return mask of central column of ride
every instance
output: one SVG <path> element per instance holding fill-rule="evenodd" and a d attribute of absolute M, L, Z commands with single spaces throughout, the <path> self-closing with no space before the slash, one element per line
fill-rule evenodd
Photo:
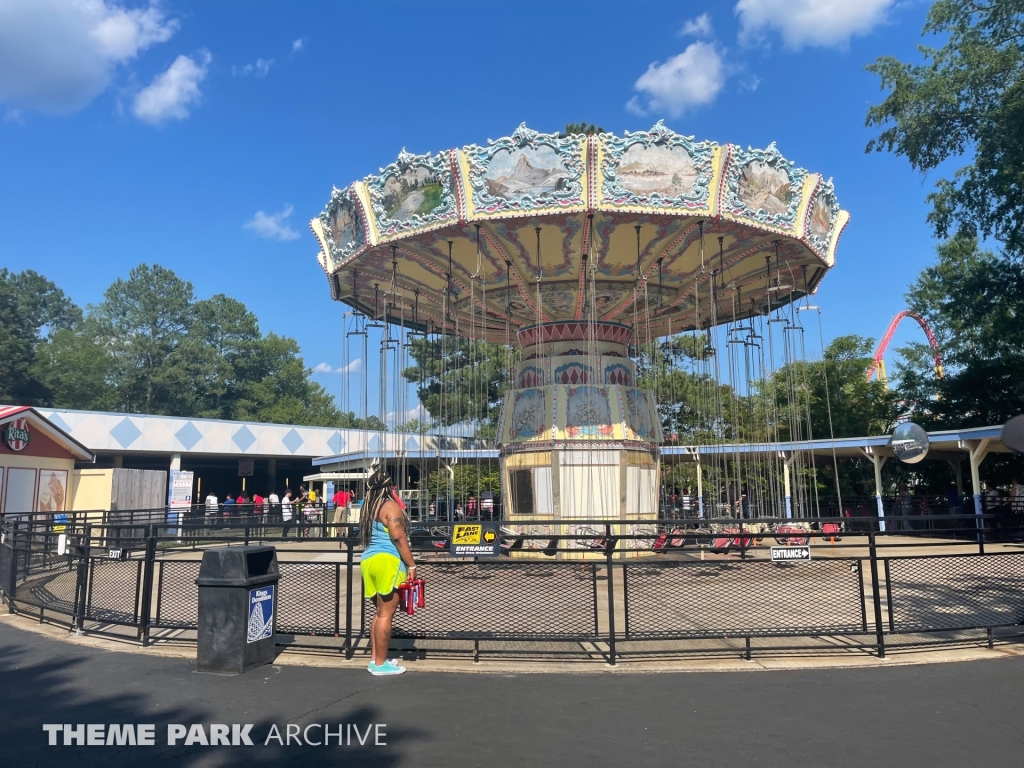
<path fill-rule="evenodd" d="M 515 389 L 505 395 L 499 427 L 499 440 L 506 520 L 523 536 L 521 549 L 513 551 L 514 555 L 554 554 L 553 535 L 564 534 L 594 538 L 558 545 L 575 551 L 558 553 L 558 557 L 581 558 L 605 533 L 605 526 L 583 521 L 615 521 L 614 535 L 649 534 L 653 528 L 640 522 L 658 517 L 659 460 L 657 450 L 663 438 L 653 393 L 636 387 L 636 368 L 628 353 L 634 332 L 627 325 L 605 322 L 562 321 L 524 327 L 516 335 L 524 353 L 515 371 Z M 539 524 L 516 526 L 515 518 L 551 521 Z M 622 549 L 631 549 L 632 543 L 624 540 Z"/>

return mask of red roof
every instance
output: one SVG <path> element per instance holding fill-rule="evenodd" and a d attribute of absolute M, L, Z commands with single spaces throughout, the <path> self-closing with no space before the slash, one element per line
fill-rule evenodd
<path fill-rule="evenodd" d="M 19 418 L 24 418 L 47 434 L 52 439 L 61 444 L 78 459 L 84 461 L 95 461 L 95 454 L 85 446 L 37 412 L 32 406 L 0 406 L 0 424 Z"/>
<path fill-rule="evenodd" d="M 6 421 L 8 417 L 13 416 L 28 411 L 35 410 L 28 406 L 0 406 L 0 420 Z"/>

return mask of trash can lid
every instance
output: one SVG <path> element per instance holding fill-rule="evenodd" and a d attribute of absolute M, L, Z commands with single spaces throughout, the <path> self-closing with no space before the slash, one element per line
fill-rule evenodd
<path fill-rule="evenodd" d="M 196 583 L 201 586 L 246 586 L 256 583 L 265 583 L 277 580 L 279 575 L 275 546 L 228 546 L 226 547 L 209 549 L 204 552 L 199 574 Z"/>

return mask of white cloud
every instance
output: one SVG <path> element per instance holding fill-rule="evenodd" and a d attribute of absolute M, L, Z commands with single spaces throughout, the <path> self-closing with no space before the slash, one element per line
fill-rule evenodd
<path fill-rule="evenodd" d="M 117 0 L 0 0 L 0 101 L 12 108 L 36 110 L 53 114 L 67 114 L 83 108 L 110 85 L 118 66 L 128 62 L 153 45 L 168 41 L 180 26 L 176 19 L 168 19 L 155 1 L 143 8 L 126 8 Z"/>
<path fill-rule="evenodd" d="M 726 77 L 726 70 L 722 53 L 714 43 L 704 42 L 693 42 L 682 53 L 662 63 L 652 63 L 647 70 L 636 82 L 634 87 L 641 94 L 632 98 L 627 104 L 627 109 L 639 115 L 645 115 L 652 112 L 664 112 L 673 117 L 679 116 L 689 108 L 711 103 L 723 87 Z"/>
<path fill-rule="evenodd" d="M 895 0 L 738 0 L 734 10 L 740 21 L 740 41 L 750 43 L 764 37 L 769 30 L 778 31 L 786 47 L 795 50 L 808 46 L 832 47 L 847 45 L 852 36 L 866 34 L 885 21 L 889 10 L 895 5 Z"/>
<path fill-rule="evenodd" d="M 429 412 L 422 404 L 418 404 L 417 406 L 406 411 L 404 417 L 396 422 L 396 418 L 400 415 L 397 411 L 392 411 L 388 412 L 385 422 L 389 427 L 402 426 L 406 424 L 413 419 L 417 419 L 428 426 L 432 421 Z M 426 432 L 430 431 L 429 427 Z"/>
<path fill-rule="evenodd" d="M 133 112 L 138 119 L 151 124 L 160 124 L 169 119 L 183 120 L 189 116 L 189 107 L 197 102 L 202 96 L 198 85 L 206 76 L 209 64 L 212 58 L 209 52 L 204 50 L 199 52 L 197 60 L 180 54 L 167 70 L 154 78 L 151 84 L 136 94 L 133 104 Z"/>
<path fill-rule="evenodd" d="M 254 74 L 257 78 L 264 77 L 269 73 L 271 67 L 275 61 L 274 59 L 266 59 L 258 58 L 254 64 L 247 64 L 241 67 L 232 66 L 232 76 L 244 76 Z"/>
<path fill-rule="evenodd" d="M 304 38 L 300 38 L 293 41 L 292 46 L 292 53 L 297 53 L 302 51 L 304 47 Z"/>
<path fill-rule="evenodd" d="M 710 15 L 705 12 L 696 18 L 686 22 L 677 34 L 681 37 L 691 36 L 701 38 L 709 38 L 713 36 L 713 30 Z"/>
<path fill-rule="evenodd" d="M 323 362 L 317 364 L 313 369 L 313 373 L 326 374 L 349 374 L 361 372 L 361 359 L 358 358 L 353 360 L 346 366 L 333 367 L 329 363 Z"/>
<path fill-rule="evenodd" d="M 284 209 L 278 213 L 269 215 L 260 210 L 248 221 L 242 227 L 251 230 L 261 237 L 267 239 L 274 239 L 283 241 L 294 240 L 300 237 L 299 233 L 292 229 L 286 222 L 293 212 L 293 205 L 286 205 Z"/>
<path fill-rule="evenodd" d="M 762 81 L 762 79 L 753 74 L 749 74 L 739 79 L 739 85 L 741 89 L 752 92 L 756 91 Z"/>

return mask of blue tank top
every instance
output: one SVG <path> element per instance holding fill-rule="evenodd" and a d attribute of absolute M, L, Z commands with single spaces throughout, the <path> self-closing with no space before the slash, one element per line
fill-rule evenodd
<path fill-rule="evenodd" d="M 392 555 L 400 561 L 400 572 L 406 572 L 406 567 L 395 544 L 391 538 L 387 528 L 379 520 L 374 520 L 372 526 L 372 530 L 370 543 L 363 552 L 362 559 L 365 560 L 374 555 L 384 553 Z"/>

